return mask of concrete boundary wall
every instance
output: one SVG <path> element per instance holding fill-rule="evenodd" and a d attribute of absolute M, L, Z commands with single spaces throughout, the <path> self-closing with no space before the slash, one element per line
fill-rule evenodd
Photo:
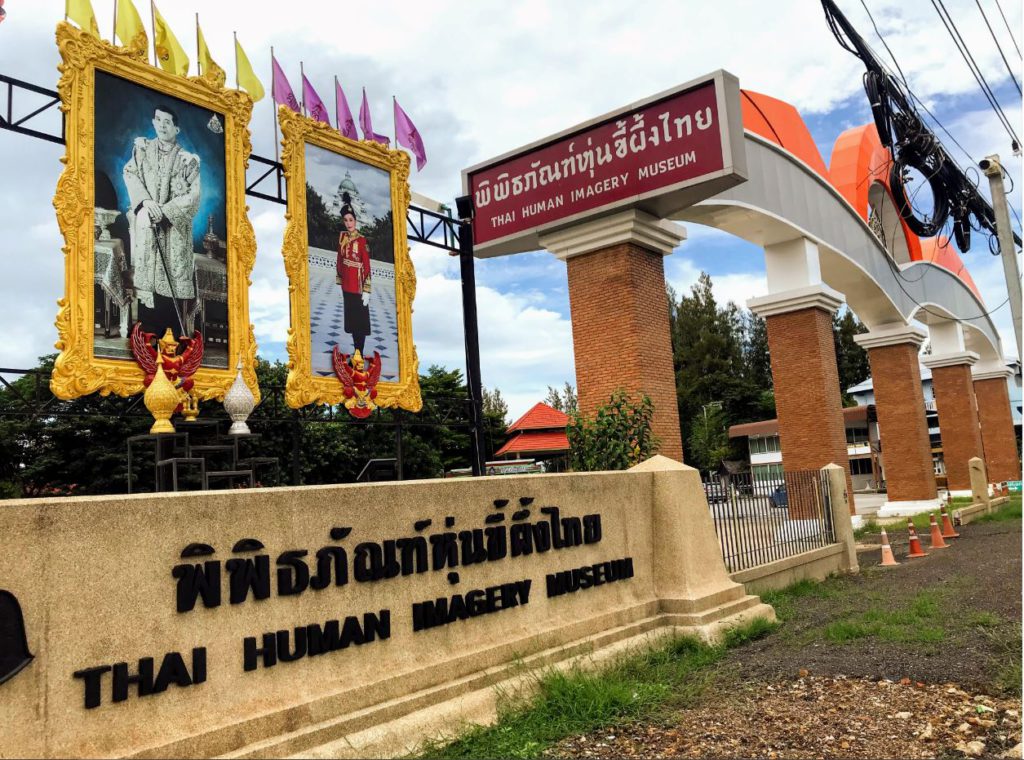
<path fill-rule="evenodd" d="M 0 685 L 0 756 L 276 756 L 308 750 L 508 678 L 510 666 L 550 664 L 647 634 L 683 632 L 714 640 L 727 628 L 774 612 L 728 577 L 724 567 L 698 472 L 657 456 L 628 472 L 494 477 L 456 480 L 3 502 L 0 506 L 0 533 L 7 543 L 0 557 L 0 609 L 11 621 L 10 597 L 20 606 L 31 661 Z M 0 632 L 0 645 L 10 650 L 10 626 Z"/>
<path fill-rule="evenodd" d="M 766 591 L 782 589 L 801 580 L 808 579 L 818 581 L 823 580 L 833 574 L 847 572 L 844 547 L 840 544 L 834 544 L 816 549 L 729 575 L 735 581 L 743 584 L 749 593 L 759 594 Z"/>

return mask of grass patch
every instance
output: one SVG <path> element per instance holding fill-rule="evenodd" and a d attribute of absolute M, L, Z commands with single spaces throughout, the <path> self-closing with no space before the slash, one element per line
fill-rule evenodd
<path fill-rule="evenodd" d="M 985 611 L 976 613 L 968 617 L 967 622 L 969 625 L 983 628 L 992 628 L 1000 625 L 1003 621 L 996 615 L 990 612 Z"/>
<path fill-rule="evenodd" d="M 893 601 L 870 606 L 864 611 L 830 623 L 822 629 L 809 631 L 807 635 L 813 639 L 821 635 L 829 641 L 840 644 L 867 638 L 873 638 L 884 641 L 926 645 L 935 645 L 945 640 L 947 635 L 942 616 L 942 600 L 939 592 L 927 590 L 918 593 L 905 602 Z"/>
<path fill-rule="evenodd" d="M 999 522 L 1014 520 L 1018 520 L 1022 518 L 1022 499 L 1020 494 L 1012 494 L 1008 503 L 996 508 L 996 510 L 990 514 L 984 515 L 973 521 L 974 523 Z"/>
<path fill-rule="evenodd" d="M 783 621 L 792 619 L 797 611 L 800 599 L 808 597 L 823 598 L 832 598 L 839 592 L 825 583 L 808 579 L 802 579 L 782 589 L 763 592 L 759 594 L 763 602 L 770 605 L 775 609 L 777 617 Z"/>
<path fill-rule="evenodd" d="M 890 535 L 890 541 L 893 534 L 906 531 L 906 518 L 899 518 L 895 521 L 884 524 L 880 524 L 874 520 L 868 520 L 859 528 L 854 531 L 854 536 L 856 540 L 868 535 L 879 535 L 883 526 Z M 930 528 L 930 512 L 912 516 L 912 520 L 919 537 Z"/>
<path fill-rule="evenodd" d="M 720 645 L 710 646 L 693 638 L 679 637 L 652 649 L 628 655 L 595 672 L 576 667 L 568 671 L 548 670 L 538 675 L 532 695 L 529 699 L 505 694 L 499 701 L 498 722 L 492 726 L 474 726 L 450 743 L 429 742 L 422 748 L 420 758 L 536 758 L 548 747 L 565 737 L 594 730 L 615 723 L 653 714 L 693 702 L 703 693 L 713 674 L 710 666 L 720 660 L 728 649 L 746 644 L 771 632 L 778 626 L 758 618 L 745 626 L 728 631 Z"/>

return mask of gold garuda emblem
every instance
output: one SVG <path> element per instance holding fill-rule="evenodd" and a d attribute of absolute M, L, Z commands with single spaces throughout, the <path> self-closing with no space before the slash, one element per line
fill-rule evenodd
<path fill-rule="evenodd" d="M 155 334 L 143 331 L 141 322 L 136 322 L 131 331 L 129 342 L 133 357 L 144 373 L 144 385 L 148 390 L 160 374 L 174 387 L 175 395 L 166 394 L 166 400 L 161 402 L 160 415 L 153 409 L 149 409 L 159 421 L 180 412 L 187 420 L 194 420 L 198 414 L 198 396 L 193 391 L 193 376 L 201 365 L 204 347 L 202 335 L 197 329 L 191 338 L 183 336 L 176 340 L 171 328 L 167 328 L 163 336 L 157 341 Z M 162 425 L 158 432 L 173 432 Z M 147 396 L 155 396 L 147 390 Z M 151 405 L 147 398 L 147 409 Z"/>
<path fill-rule="evenodd" d="M 353 417 L 362 419 L 368 417 L 377 407 L 375 400 L 377 393 L 376 387 L 381 373 L 381 358 L 378 350 L 368 363 L 357 349 L 353 355 L 341 353 L 336 345 L 333 350 L 333 367 L 336 375 L 343 385 L 344 405 Z"/>

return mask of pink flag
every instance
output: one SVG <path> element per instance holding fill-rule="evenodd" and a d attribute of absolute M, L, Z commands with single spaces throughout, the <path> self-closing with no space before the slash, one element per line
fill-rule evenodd
<path fill-rule="evenodd" d="M 304 74 L 302 75 L 303 89 L 303 100 L 310 117 L 319 122 L 330 124 L 328 112 L 323 102 L 313 87 Z"/>
<path fill-rule="evenodd" d="M 427 162 L 425 148 L 420 134 L 411 120 L 395 99 L 394 104 L 394 118 L 396 130 L 396 142 L 412 151 L 416 159 L 417 171 L 421 171 Z"/>
<path fill-rule="evenodd" d="M 355 125 L 355 121 L 344 93 L 340 85 L 336 82 L 336 117 L 338 129 L 344 137 L 351 139 L 359 140 Z"/>
<path fill-rule="evenodd" d="M 285 105 L 296 112 L 300 111 L 299 104 L 285 75 L 272 54 L 272 62 L 273 76 L 272 85 L 273 97 L 276 103 L 280 105 Z"/>
<path fill-rule="evenodd" d="M 378 134 L 373 131 L 372 121 L 365 89 L 364 86 L 362 94 L 362 101 L 359 116 L 360 126 L 363 132 L 364 140 L 371 140 L 385 145 L 389 145 L 389 141 L 386 136 Z"/>

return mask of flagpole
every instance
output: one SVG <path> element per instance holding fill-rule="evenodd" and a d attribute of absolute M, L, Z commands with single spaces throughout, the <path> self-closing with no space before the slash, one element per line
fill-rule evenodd
<path fill-rule="evenodd" d="M 335 107 L 335 116 L 339 132 L 342 132 L 341 126 L 340 117 L 338 109 L 338 79 L 336 75 L 334 75 L 334 81 L 335 87 L 334 91 Z"/>
<path fill-rule="evenodd" d="M 233 30 L 233 37 L 235 45 L 235 53 L 236 75 L 236 90 L 240 90 L 239 76 L 238 65 L 238 53 L 237 32 Z"/>
<path fill-rule="evenodd" d="M 394 137 L 395 142 L 393 147 L 396 151 L 398 149 L 397 130 L 397 121 L 395 117 L 396 96 L 393 95 L 393 106 L 392 113 L 393 117 Z"/>
<path fill-rule="evenodd" d="M 195 15 L 196 31 L 196 50 L 197 72 L 200 77 L 203 73 L 199 36 L 200 36 L 199 17 L 198 11 Z"/>
<path fill-rule="evenodd" d="M 272 113 L 274 125 L 274 132 L 275 162 L 279 164 L 280 160 L 279 150 L 280 151 L 278 131 L 278 123 L 277 110 L 278 106 L 276 98 L 276 78 L 274 68 L 274 49 L 271 45 L 272 69 Z"/>
<path fill-rule="evenodd" d="M 302 88 L 301 105 L 302 115 L 306 117 L 305 90 L 304 63 L 300 59 L 300 75 L 301 81 L 300 83 Z"/>
<path fill-rule="evenodd" d="M 155 15 L 155 7 L 154 0 L 150 0 L 151 10 L 151 23 L 153 30 L 153 66 L 157 66 L 156 36 Z"/>
<path fill-rule="evenodd" d="M 113 28 L 111 42 L 116 44 L 116 28 L 117 18 L 118 4 L 118 0 L 114 0 Z"/>

